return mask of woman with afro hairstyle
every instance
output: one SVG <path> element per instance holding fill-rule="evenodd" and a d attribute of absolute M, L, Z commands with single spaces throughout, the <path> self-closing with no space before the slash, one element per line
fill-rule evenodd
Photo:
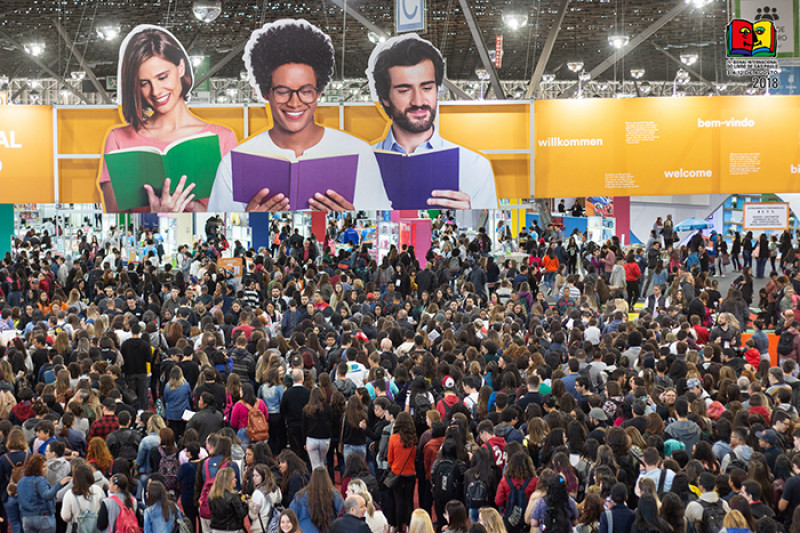
<path fill-rule="evenodd" d="M 334 67 L 334 50 L 330 38 L 318 28 L 303 19 L 282 19 L 265 25 L 254 32 L 246 46 L 243 59 L 249 76 L 249 81 L 260 97 L 268 102 L 272 121 L 272 128 L 260 133 L 245 142 L 234 153 L 238 162 L 242 152 L 276 156 L 294 161 L 302 156 L 358 155 L 354 189 L 337 191 L 323 188 L 306 192 L 310 197 L 293 198 L 292 203 L 303 209 L 346 211 L 356 209 L 390 209 L 377 161 L 368 144 L 346 133 L 319 125 L 314 120 L 319 97 L 331 79 Z M 230 154 L 224 157 L 219 167 L 209 203 L 211 211 L 285 211 L 289 209 L 290 200 L 284 192 L 249 186 L 250 177 L 237 175 L 236 199 L 234 195 L 233 159 Z M 331 166 L 330 174 L 312 178 L 328 178 L 327 182 L 337 177 L 336 166 Z M 342 170 L 341 177 L 346 177 L 349 170 Z"/>

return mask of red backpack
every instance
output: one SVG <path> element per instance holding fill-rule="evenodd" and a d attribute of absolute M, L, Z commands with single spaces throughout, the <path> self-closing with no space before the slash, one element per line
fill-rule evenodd
<path fill-rule="evenodd" d="M 199 505 L 199 514 L 201 518 L 208 519 L 212 517 L 208 500 L 211 489 L 215 478 L 210 475 L 209 464 L 209 460 L 207 459 L 204 464 L 204 481 L 198 501 Z M 218 471 L 225 467 L 229 463 L 226 461 L 219 465 L 217 471 Z"/>
<path fill-rule="evenodd" d="M 114 533 L 139 533 L 142 531 L 140 527 L 134 511 L 128 507 L 116 496 L 111 496 L 111 499 L 115 501 L 120 507 L 120 511 L 115 523 L 114 530 L 113 528 Z"/>

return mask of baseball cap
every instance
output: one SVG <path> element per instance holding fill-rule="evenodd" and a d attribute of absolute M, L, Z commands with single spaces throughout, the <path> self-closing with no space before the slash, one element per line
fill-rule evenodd
<path fill-rule="evenodd" d="M 601 408 L 595 407 L 590 410 L 589 417 L 602 421 L 607 421 L 608 419 L 607 414 Z"/>
<path fill-rule="evenodd" d="M 701 386 L 701 381 L 697 378 L 691 378 L 686 382 L 687 388 L 692 388 Z"/>
<path fill-rule="evenodd" d="M 775 430 L 771 429 L 766 430 L 762 431 L 756 433 L 756 437 L 760 440 L 764 440 L 772 445 L 778 444 L 779 440 L 778 434 Z"/>
<path fill-rule="evenodd" d="M 455 382 L 454 378 L 448 375 L 443 378 L 442 385 L 445 389 L 453 389 L 455 386 Z"/>

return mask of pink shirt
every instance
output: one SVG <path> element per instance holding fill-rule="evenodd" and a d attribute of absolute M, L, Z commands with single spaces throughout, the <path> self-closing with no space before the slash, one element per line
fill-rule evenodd
<path fill-rule="evenodd" d="M 230 423 L 234 430 L 238 430 L 247 427 L 249 411 L 249 408 L 240 401 L 233 406 Z M 259 409 L 264 415 L 266 420 L 268 420 L 268 410 L 263 400 L 259 399 L 257 405 Z"/>
<path fill-rule="evenodd" d="M 107 138 L 103 154 L 117 150 L 142 146 L 149 146 L 154 147 L 160 150 L 163 150 L 172 143 L 166 142 L 160 142 L 146 136 L 139 132 L 136 132 L 131 126 L 127 125 L 112 129 Z M 220 143 L 220 150 L 223 157 L 239 144 L 234 133 L 226 127 L 214 124 L 207 124 L 200 133 L 210 133 L 218 135 Z M 100 181 L 101 184 L 110 181 L 108 171 L 104 161 Z M 208 198 L 199 200 L 207 206 Z"/>

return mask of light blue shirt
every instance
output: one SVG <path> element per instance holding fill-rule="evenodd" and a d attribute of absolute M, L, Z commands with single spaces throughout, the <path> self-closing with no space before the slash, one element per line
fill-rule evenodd
<path fill-rule="evenodd" d="M 471 209 L 497 209 L 498 203 L 494 175 L 489 159 L 482 155 L 453 143 L 442 138 L 434 125 L 433 133 L 429 139 L 415 149 L 414 153 L 457 147 L 459 151 L 459 190 L 470 196 Z M 397 143 L 393 134 L 393 128 L 390 128 L 386 138 L 372 146 L 375 150 L 391 151 L 399 153 L 407 153 L 405 149 Z"/>

